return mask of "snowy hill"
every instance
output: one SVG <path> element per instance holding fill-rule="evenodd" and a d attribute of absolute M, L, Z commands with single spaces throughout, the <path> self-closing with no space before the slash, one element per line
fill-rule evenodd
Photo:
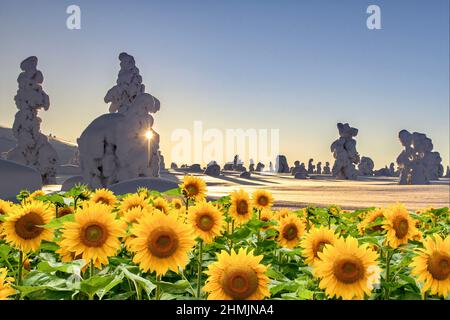
<path fill-rule="evenodd" d="M 74 155 L 77 148 L 76 144 L 61 140 L 57 138 L 50 138 L 49 141 L 50 143 L 56 151 L 59 157 L 59 164 L 66 164 L 70 162 Z M 8 151 L 16 146 L 16 140 L 13 135 L 11 128 L 7 128 L 0 126 L 0 155 L 3 153 Z"/>

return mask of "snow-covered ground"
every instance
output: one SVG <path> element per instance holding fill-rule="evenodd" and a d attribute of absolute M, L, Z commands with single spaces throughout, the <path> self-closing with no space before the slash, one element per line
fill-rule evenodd
<path fill-rule="evenodd" d="M 397 202 L 405 203 L 410 210 L 414 210 L 430 206 L 436 208 L 450 206 L 450 179 L 442 179 L 438 181 L 434 181 L 429 185 L 398 185 L 398 178 L 382 177 L 374 177 L 368 178 L 360 177 L 358 181 L 336 180 L 326 175 L 312 175 L 312 179 L 304 180 L 294 179 L 290 174 L 253 173 L 250 179 L 240 178 L 238 173 L 230 173 L 217 177 L 213 177 L 202 174 L 194 174 L 206 180 L 208 188 L 208 195 L 212 200 L 227 195 L 232 191 L 241 188 L 249 192 L 259 189 L 267 189 L 273 193 L 275 200 L 275 207 L 300 208 L 309 205 L 327 206 L 331 204 L 338 204 L 344 209 L 355 209 L 373 206 L 383 206 Z M 170 170 L 161 174 L 162 177 L 179 183 L 185 173 L 181 171 Z M 45 190 L 58 190 L 61 185 L 45 186 Z M 60 176 L 56 178 L 59 184 L 69 176 Z"/>

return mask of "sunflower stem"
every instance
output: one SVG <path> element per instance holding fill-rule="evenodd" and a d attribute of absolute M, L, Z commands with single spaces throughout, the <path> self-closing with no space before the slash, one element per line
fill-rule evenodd
<path fill-rule="evenodd" d="M 390 262 L 393 255 L 394 251 L 387 250 L 386 255 L 386 277 L 385 296 L 385 300 L 389 300 L 390 292 L 390 287 L 389 289 L 390 281 Z"/>
<path fill-rule="evenodd" d="M 259 244 L 261 237 L 261 231 L 259 226 L 258 228 L 257 237 L 257 241 L 255 253 L 258 253 L 259 252 L 258 247 L 259 249 Z M 258 222 L 262 221 L 261 220 L 261 210 L 263 209 L 258 209 Z"/>
<path fill-rule="evenodd" d="M 201 275 L 202 271 L 203 253 L 203 241 L 201 240 L 199 240 L 198 244 L 199 248 L 198 261 L 198 266 L 197 285 L 197 298 L 200 298 L 201 296 Z"/>
<path fill-rule="evenodd" d="M 21 251 L 19 251 L 19 256 L 18 273 L 18 285 L 21 285 L 22 283 L 22 279 L 23 263 L 23 252 Z"/>
<path fill-rule="evenodd" d="M 162 276 L 161 275 L 157 275 L 156 279 L 157 281 L 156 291 L 156 295 L 155 299 L 158 300 L 162 299 L 161 298 L 161 288 L 160 284 Z"/>
<path fill-rule="evenodd" d="M 92 258 L 90 261 L 90 277 L 91 279 L 94 275 L 94 263 Z"/>

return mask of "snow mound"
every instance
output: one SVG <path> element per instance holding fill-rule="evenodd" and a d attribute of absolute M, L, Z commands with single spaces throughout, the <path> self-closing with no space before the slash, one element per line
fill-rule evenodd
<path fill-rule="evenodd" d="M 67 164 L 65 165 L 61 165 L 57 167 L 57 174 L 66 175 L 79 175 L 81 174 L 81 170 L 79 166 Z"/>
<path fill-rule="evenodd" d="M 144 187 L 150 190 L 155 190 L 161 192 L 167 191 L 178 187 L 177 183 L 168 179 L 162 178 L 154 178 L 145 177 L 141 178 L 137 178 L 128 180 L 108 186 L 108 188 L 116 194 L 120 195 L 128 193 L 134 193 L 139 188 Z"/>
<path fill-rule="evenodd" d="M 42 189 L 42 181 L 41 174 L 36 170 L 30 167 L 25 166 L 11 161 L 4 160 L 0 160 L 0 198 L 6 200 L 10 200 L 12 201 L 16 199 L 16 196 L 21 190 L 26 189 L 31 192 Z"/>
<path fill-rule="evenodd" d="M 74 176 L 65 180 L 62 185 L 61 190 L 62 191 L 68 191 L 74 187 L 75 187 L 76 184 L 83 184 L 83 177 L 81 176 Z"/>

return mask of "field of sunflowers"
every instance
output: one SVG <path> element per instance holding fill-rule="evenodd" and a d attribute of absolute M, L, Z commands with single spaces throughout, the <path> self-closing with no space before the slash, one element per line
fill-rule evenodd
<path fill-rule="evenodd" d="M 85 186 L 80 185 L 67 192 L 47 194 L 41 191 L 19 193 L 17 204 L 0 200 L 0 299 L 131 300 L 151 299 L 216 300 L 272 299 L 309 300 L 342 299 L 402 300 L 409 299 L 450 299 L 450 214 L 448 208 L 427 208 L 410 213 L 400 202 L 384 208 L 371 208 L 353 211 L 342 210 L 334 205 L 327 208 L 308 207 L 295 211 L 273 209 L 274 199 L 269 191 L 259 189 L 250 195 L 242 189 L 215 201 L 206 201 L 206 183 L 200 178 L 187 175 L 178 188 L 162 193 L 142 188 L 131 194 L 117 196 L 107 189 L 90 190 Z"/>

